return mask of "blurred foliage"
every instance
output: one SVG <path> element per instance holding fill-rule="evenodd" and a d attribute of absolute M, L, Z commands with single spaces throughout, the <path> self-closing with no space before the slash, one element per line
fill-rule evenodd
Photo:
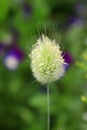
<path fill-rule="evenodd" d="M 87 96 L 87 35 L 87 25 L 86 12 L 87 4 L 86 0 L 82 1 L 68 0 L 60 0 L 62 1 L 54 0 L 0 0 L 0 63 L 0 122 L 0 129 L 3 130 L 45 130 L 47 123 L 47 104 L 46 87 L 37 82 L 34 78 L 31 72 L 30 64 L 30 60 L 28 56 L 30 52 L 32 46 L 35 42 L 37 35 L 42 32 L 49 33 L 49 35 L 54 35 L 58 32 L 58 40 L 62 49 L 70 54 L 71 58 L 75 61 L 71 63 L 66 70 L 65 76 L 56 82 L 50 85 L 50 120 L 51 118 L 50 130 L 87 130 L 87 105 L 84 101 L 84 98 L 80 98 L 83 96 Z M 10 64 L 10 61 L 6 62 L 5 61 L 6 56 L 13 54 L 14 46 L 16 46 L 16 59 L 18 53 L 18 57 L 20 51 L 20 57 L 24 58 L 18 58 L 18 66 L 15 70 L 11 70 L 6 66 Z M 52 32 L 48 31 L 51 30 Z"/>

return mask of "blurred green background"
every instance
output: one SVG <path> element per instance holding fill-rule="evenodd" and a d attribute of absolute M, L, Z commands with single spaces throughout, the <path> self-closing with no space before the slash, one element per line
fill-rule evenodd
<path fill-rule="evenodd" d="M 68 64 L 65 68 L 67 73 L 61 79 L 54 83 L 50 84 L 50 118 L 51 122 L 50 126 L 50 130 L 87 130 L 87 104 L 86 106 L 87 98 L 86 100 L 87 94 L 87 1 L 85 0 L 0 0 L 0 130 L 46 130 L 47 120 L 47 100 L 46 91 L 47 93 L 46 87 L 37 82 L 33 76 L 31 71 L 30 64 L 30 60 L 28 56 L 31 50 L 32 45 L 35 43 L 36 37 L 40 35 L 43 32 L 52 36 L 58 34 L 58 40 L 63 51 L 64 56 L 65 60 Z"/>

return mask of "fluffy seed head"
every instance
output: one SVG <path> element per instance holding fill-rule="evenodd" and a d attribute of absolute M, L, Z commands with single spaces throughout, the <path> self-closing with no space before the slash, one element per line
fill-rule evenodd
<path fill-rule="evenodd" d="M 31 58 L 31 68 L 34 76 L 37 80 L 38 81 L 42 83 L 43 84 L 47 84 L 57 80 L 58 79 L 62 76 L 63 76 L 65 71 L 64 68 L 64 60 L 61 54 L 62 52 L 61 53 L 59 45 L 54 41 L 56 40 L 50 40 L 47 36 L 43 35 L 42 36 L 42 37 L 38 39 L 32 50 L 30 55 L 29 55 Z"/>

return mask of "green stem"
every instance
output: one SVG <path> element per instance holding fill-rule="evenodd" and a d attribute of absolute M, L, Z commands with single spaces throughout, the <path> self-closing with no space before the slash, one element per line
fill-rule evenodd
<path fill-rule="evenodd" d="M 47 87 L 47 130 L 50 130 L 50 97 L 49 84 Z"/>

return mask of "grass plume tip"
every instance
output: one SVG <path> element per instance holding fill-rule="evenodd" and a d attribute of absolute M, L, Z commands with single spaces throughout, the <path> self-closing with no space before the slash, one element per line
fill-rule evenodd
<path fill-rule="evenodd" d="M 64 65 L 65 63 L 62 55 L 62 51 L 60 51 L 60 47 L 59 44 L 57 44 L 55 40 L 52 40 L 48 38 L 48 37 L 43 34 L 42 35 L 38 40 L 37 40 L 35 45 L 33 47 L 30 54 L 29 55 L 30 59 L 31 57 L 31 68 L 34 76 L 37 80 L 37 81 L 42 83 L 43 84 L 48 84 L 59 79 L 63 76 L 65 72 Z"/>

